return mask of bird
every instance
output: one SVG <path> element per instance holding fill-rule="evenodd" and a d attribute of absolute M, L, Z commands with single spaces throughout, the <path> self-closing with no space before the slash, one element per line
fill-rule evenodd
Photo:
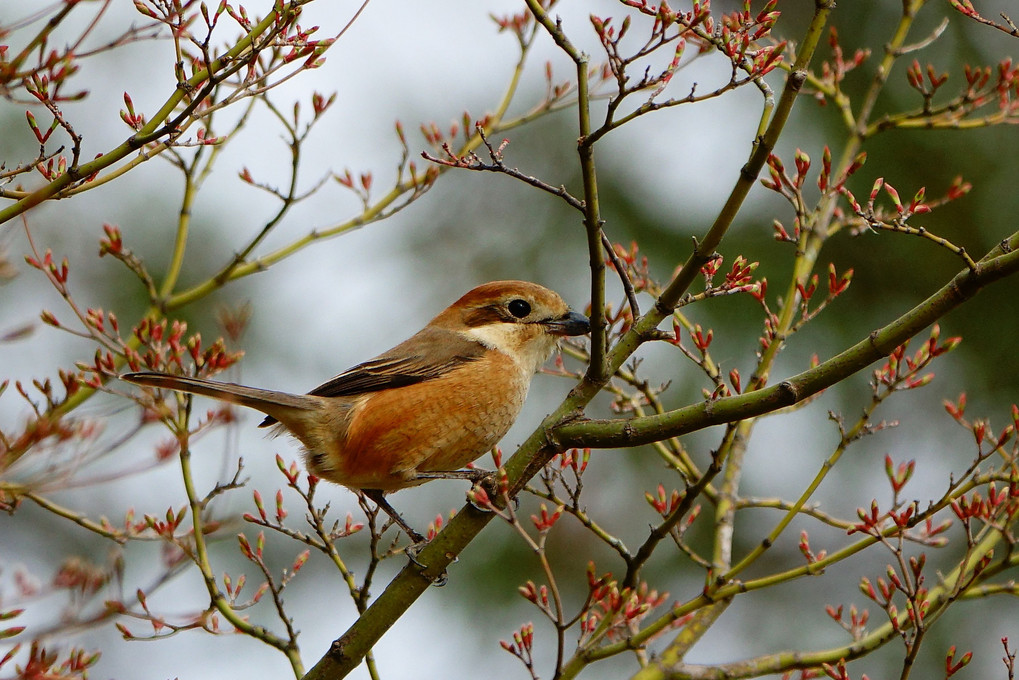
<path fill-rule="evenodd" d="M 556 292 L 535 283 L 511 280 L 486 283 L 473 288 L 433 318 L 421 331 L 384 353 L 349 369 L 302 395 L 180 375 L 147 371 L 122 374 L 120 379 L 138 385 L 207 396 L 255 409 L 267 415 L 259 426 L 271 428 L 274 436 L 286 432 L 301 442 L 306 468 L 315 476 L 363 493 L 394 519 L 416 544 L 424 541 L 385 500 L 384 494 L 440 478 L 480 480 L 479 471 L 462 469 L 498 444 L 519 415 L 532 379 L 564 337 L 590 333 L 589 318 L 570 309 Z"/>

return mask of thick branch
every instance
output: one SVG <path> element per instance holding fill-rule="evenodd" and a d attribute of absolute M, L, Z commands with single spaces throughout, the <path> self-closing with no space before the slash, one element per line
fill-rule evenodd
<path fill-rule="evenodd" d="M 607 448 L 636 446 L 678 436 L 711 426 L 766 414 L 799 402 L 841 381 L 891 353 L 896 347 L 974 296 L 987 285 L 1019 271 L 1019 231 L 983 257 L 973 270 L 963 270 L 938 291 L 899 318 L 822 364 L 774 385 L 755 391 L 692 405 L 665 413 L 625 420 L 589 420 L 572 422 L 558 427 L 549 434 L 557 446 Z"/>

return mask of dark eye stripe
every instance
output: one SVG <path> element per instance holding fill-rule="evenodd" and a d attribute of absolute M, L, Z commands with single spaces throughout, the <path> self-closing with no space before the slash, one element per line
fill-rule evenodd
<path fill-rule="evenodd" d="M 466 311 L 463 317 L 464 324 L 469 327 L 476 327 L 515 319 L 507 314 L 499 305 L 487 305 L 486 306 L 474 308 Z"/>

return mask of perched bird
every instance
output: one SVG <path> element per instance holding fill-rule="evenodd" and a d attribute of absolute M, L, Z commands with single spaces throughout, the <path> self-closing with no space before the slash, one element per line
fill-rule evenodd
<path fill-rule="evenodd" d="M 477 286 L 448 307 L 411 338 L 375 358 L 347 370 L 304 395 L 154 372 L 127 373 L 120 378 L 141 385 L 204 395 L 256 409 L 268 415 L 259 427 L 273 426 L 276 434 L 287 431 L 303 444 L 306 465 L 314 475 L 365 493 L 389 514 L 416 541 L 420 539 L 382 497 L 384 493 L 438 478 L 477 478 L 472 472 L 460 469 L 492 448 L 506 433 L 519 414 L 531 380 L 563 336 L 576 336 L 590 332 L 588 318 L 570 310 L 558 294 L 537 284 L 520 281 L 498 281 Z"/>

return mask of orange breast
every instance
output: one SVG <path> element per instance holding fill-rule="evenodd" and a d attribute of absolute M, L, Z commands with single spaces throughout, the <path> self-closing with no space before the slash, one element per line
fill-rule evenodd
<path fill-rule="evenodd" d="M 492 448 L 513 424 L 522 406 L 531 376 L 500 352 L 490 352 L 486 357 L 460 366 L 442 377 L 413 385 L 374 393 L 352 409 L 344 439 L 330 442 L 328 478 L 349 487 L 391 490 L 415 484 L 415 473 L 458 470 Z"/>

